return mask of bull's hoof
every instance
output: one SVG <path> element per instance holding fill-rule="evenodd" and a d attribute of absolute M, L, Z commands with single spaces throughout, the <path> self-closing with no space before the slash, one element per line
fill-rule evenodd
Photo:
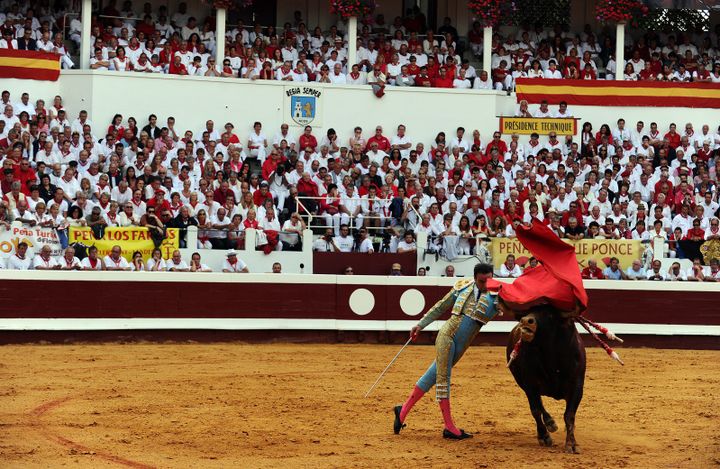
<path fill-rule="evenodd" d="M 538 441 L 541 446 L 550 447 L 553 445 L 553 441 L 550 435 L 548 433 L 546 436 L 542 437 L 538 437 Z"/>
<path fill-rule="evenodd" d="M 572 454 L 580 454 L 581 452 L 579 445 L 576 443 L 566 443 L 565 448 L 565 453 Z"/>
<path fill-rule="evenodd" d="M 555 419 L 550 418 L 544 421 L 544 422 L 548 431 L 552 433 L 556 432 L 558 429 L 558 427 L 554 420 Z"/>

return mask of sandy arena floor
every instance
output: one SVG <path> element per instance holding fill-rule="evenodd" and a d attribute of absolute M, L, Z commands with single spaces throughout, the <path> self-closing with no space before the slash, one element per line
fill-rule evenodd
<path fill-rule="evenodd" d="M 432 346 L 409 347 L 369 399 L 361 397 L 399 347 L 370 345 L 112 344 L 108 345 L 0 346 L 0 465 L 4 467 L 231 467 L 235 468 L 320 467 L 432 467 L 703 468 L 720 466 L 720 352 L 640 349 L 620 350 L 626 366 L 622 369 L 597 348 L 589 349 L 585 395 L 577 417 L 577 438 L 583 452 L 580 456 L 562 453 L 564 403 L 546 400 L 546 406 L 560 426 L 553 448 L 539 448 L 526 400 L 504 365 L 503 350 L 498 347 L 472 347 L 454 372 L 453 409 L 457 425 L 475 434 L 475 438 L 459 442 L 441 439 L 442 420 L 432 397 L 425 396 L 408 419 L 408 426 L 399 437 L 392 434 L 391 406 L 404 400 L 415 380 L 433 358 Z"/>

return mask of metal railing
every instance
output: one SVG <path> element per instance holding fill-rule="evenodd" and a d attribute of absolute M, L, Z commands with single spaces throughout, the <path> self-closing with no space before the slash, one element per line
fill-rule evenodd
<path fill-rule="evenodd" d="M 72 12 L 68 12 L 63 15 L 63 30 L 62 32 L 63 38 L 67 38 L 66 30 L 70 28 L 69 27 L 68 17 L 79 17 L 81 13 Z"/>
<path fill-rule="evenodd" d="M 322 196 L 304 196 L 298 195 L 298 209 L 302 208 L 305 215 L 308 219 L 307 224 L 308 228 L 334 228 L 334 225 L 316 224 L 312 221 L 317 218 L 325 219 L 324 214 L 320 213 L 313 213 L 307 209 L 305 205 L 302 203 L 302 199 L 316 200 L 317 202 L 330 200 L 335 201 L 350 200 L 359 202 L 368 201 L 368 199 L 360 197 L 345 198 L 341 197 L 329 198 Z M 362 214 L 362 220 L 383 220 L 392 219 L 392 216 L 374 215 L 368 215 Z M 358 216 L 350 214 L 345 214 L 351 222 L 351 227 L 359 228 L 356 224 Z M 388 199 L 374 199 L 373 202 L 377 201 L 378 204 L 386 204 L 389 208 L 390 202 Z M 382 226 L 363 226 L 367 229 L 381 231 L 386 227 Z M 410 207 L 418 218 L 418 222 L 422 218 L 421 214 L 411 204 Z M 318 212 L 321 206 L 318 203 Z"/>

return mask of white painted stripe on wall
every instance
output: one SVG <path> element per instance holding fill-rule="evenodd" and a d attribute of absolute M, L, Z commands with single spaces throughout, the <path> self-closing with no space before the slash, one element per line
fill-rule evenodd
<path fill-rule="evenodd" d="M 390 331 L 395 332 L 409 331 L 416 321 L 410 320 L 385 321 L 367 320 L 302 319 L 222 318 L 33 318 L 0 319 L 0 331 L 91 331 L 114 330 L 182 330 L 196 329 L 203 330 L 324 330 Z M 657 335 L 666 336 L 679 335 L 702 336 L 720 336 L 720 326 L 697 325 L 606 323 L 602 325 L 619 335 Z M 495 321 L 483 327 L 482 332 L 501 333 L 508 333 L 516 323 L 509 321 Z M 444 322 L 439 321 L 429 326 L 426 330 L 437 331 Z M 578 326 L 581 333 L 586 332 Z"/>
<path fill-rule="evenodd" d="M 430 277 L 401 277 L 360 275 L 354 276 L 342 276 L 326 274 L 282 274 L 280 282 L 277 274 L 265 273 L 238 274 L 212 273 L 155 272 L 91 271 L 38 271 L 34 270 L 22 271 L 0 270 L 0 280 L 30 280 L 72 281 L 153 282 L 176 283 L 281 283 L 299 284 L 350 285 L 406 286 L 411 287 L 434 286 L 449 287 L 462 278 Z M 641 281 L 585 280 L 584 285 L 587 290 L 620 290 L 706 292 L 720 293 L 720 282 L 663 282 Z M 503 282 L 512 283 L 512 279 L 498 279 Z"/>

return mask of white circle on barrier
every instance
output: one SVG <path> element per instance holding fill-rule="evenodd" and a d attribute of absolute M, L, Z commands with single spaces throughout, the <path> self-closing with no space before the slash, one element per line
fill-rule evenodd
<path fill-rule="evenodd" d="M 367 289 L 363 288 L 358 288 L 349 296 L 349 305 L 351 310 L 356 314 L 362 316 L 369 314 L 375 306 L 375 299 L 373 293 Z"/>
<path fill-rule="evenodd" d="M 409 316 L 415 316 L 421 313 L 425 307 L 425 299 L 423 294 L 418 289 L 408 289 L 400 296 L 400 307 L 403 313 Z"/>

